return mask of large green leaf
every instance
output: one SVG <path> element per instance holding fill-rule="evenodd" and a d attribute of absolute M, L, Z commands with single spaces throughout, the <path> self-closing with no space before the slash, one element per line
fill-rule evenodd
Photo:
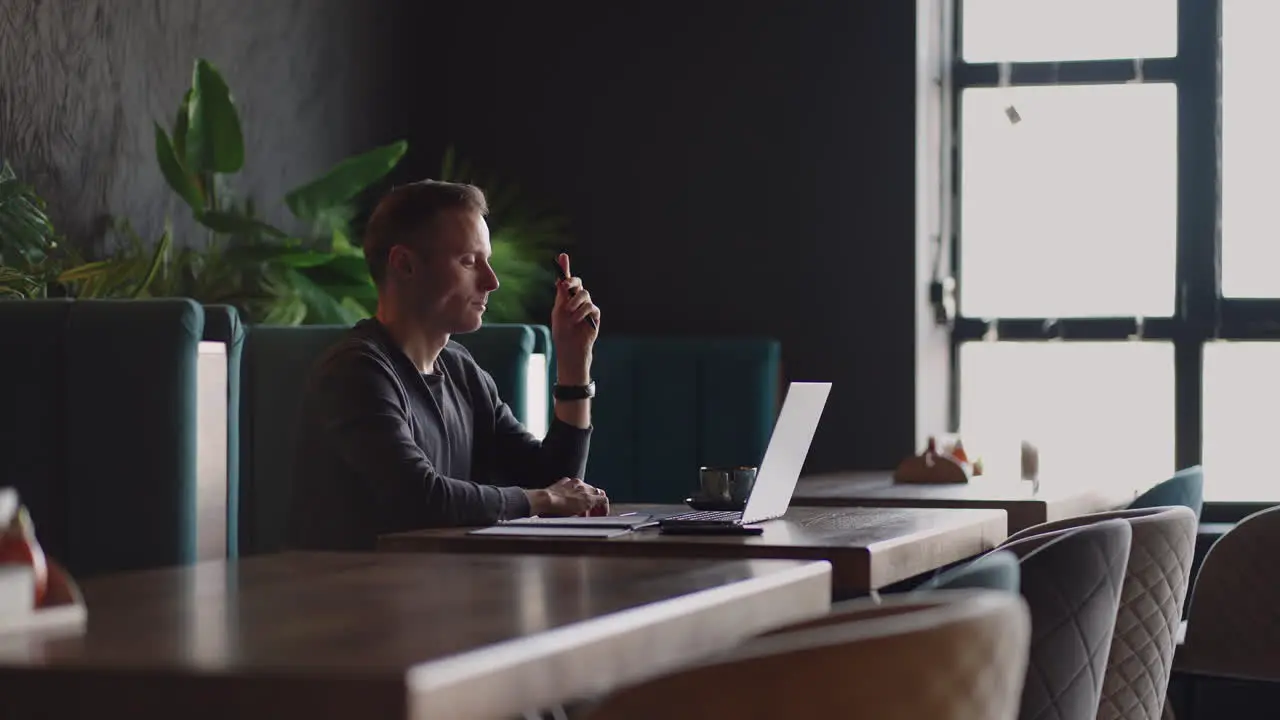
<path fill-rule="evenodd" d="M 173 143 L 160 125 L 155 123 L 155 146 L 157 158 L 164 178 L 173 190 L 197 213 L 202 210 L 204 202 L 203 197 L 194 177 L 184 167 Z"/>
<path fill-rule="evenodd" d="M 185 143 L 187 168 L 196 173 L 235 173 L 243 167 L 244 159 L 243 137 L 237 112 L 228 86 L 215 67 L 205 59 L 196 59 L 188 108 L 188 125 Z"/>
<path fill-rule="evenodd" d="M 45 212 L 43 201 L 30 186 L 19 180 L 9 163 L 0 163 L 0 262 L 10 263 L 25 262 L 38 262 L 48 255 L 56 244 L 53 225 Z"/>
<path fill-rule="evenodd" d="M 349 202 L 362 191 L 388 174 L 399 162 L 407 150 L 407 141 L 399 141 L 344 160 L 336 165 L 321 177 L 288 193 L 284 199 L 295 216 L 302 220 L 314 221 L 320 218 L 322 214 Z"/>
<path fill-rule="evenodd" d="M 240 235 L 250 237 L 264 235 L 278 239 L 287 237 L 286 233 L 269 224 L 234 212 L 218 211 L 199 212 L 196 217 L 200 223 L 216 232 L 232 235 Z"/>
<path fill-rule="evenodd" d="M 148 292 L 160 271 L 162 263 L 168 252 L 171 244 L 171 229 L 167 227 L 157 244 L 145 273 L 140 279 L 130 294 L 131 298 L 137 298 Z"/>
<path fill-rule="evenodd" d="M 186 155 L 186 139 L 189 127 L 189 112 L 192 90 L 188 89 L 184 95 L 176 115 L 173 128 L 172 145 L 177 157 L 185 161 Z"/>

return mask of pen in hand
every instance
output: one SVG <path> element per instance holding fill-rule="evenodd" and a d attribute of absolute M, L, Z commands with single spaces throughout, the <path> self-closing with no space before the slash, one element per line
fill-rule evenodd
<path fill-rule="evenodd" d="M 568 280 L 568 276 L 566 275 L 563 267 L 557 262 L 554 263 L 558 275 L 561 280 Z M 592 327 L 598 329 L 598 326 L 594 316 L 588 316 L 586 319 Z M 571 297 L 577 294 L 577 288 L 571 288 L 569 291 Z"/>

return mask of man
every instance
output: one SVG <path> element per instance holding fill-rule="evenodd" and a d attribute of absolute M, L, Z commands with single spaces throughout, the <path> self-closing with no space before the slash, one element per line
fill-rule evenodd
<path fill-rule="evenodd" d="M 553 421 L 541 442 L 524 428 L 499 396 L 493 379 L 451 335 L 480 329 L 488 295 L 500 286 L 491 264 L 485 196 L 473 186 L 425 180 L 394 189 L 378 204 L 368 223 L 363 251 L 378 292 L 377 317 L 357 323 L 345 339 L 325 353 L 314 368 L 304 400 L 293 485 L 289 544 L 302 549 L 369 549 L 379 534 L 429 527 L 480 525 L 531 515 L 578 515 L 608 510 L 606 494 L 582 482 L 589 447 L 592 350 L 601 315 L 562 253 L 557 260 L 567 279 L 558 280 L 551 321 L 557 372 Z"/>

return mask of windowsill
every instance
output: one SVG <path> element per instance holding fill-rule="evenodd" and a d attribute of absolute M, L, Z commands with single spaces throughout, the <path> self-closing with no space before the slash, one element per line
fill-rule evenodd
<path fill-rule="evenodd" d="M 1239 502 L 1205 501 L 1201 515 L 1201 526 L 1203 527 L 1208 524 L 1234 524 L 1254 513 L 1280 504 L 1274 501 Z"/>

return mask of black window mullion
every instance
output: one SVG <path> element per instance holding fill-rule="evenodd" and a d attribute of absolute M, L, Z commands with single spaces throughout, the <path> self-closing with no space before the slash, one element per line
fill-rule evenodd
<path fill-rule="evenodd" d="M 1215 335 L 1218 322 L 1219 255 L 1220 125 L 1219 86 L 1220 60 L 1220 0 L 1178 0 L 1178 140 L 1177 261 L 1178 315 L 1180 329 L 1175 338 L 1175 414 L 1177 467 L 1184 467 L 1202 462 L 1203 343 Z"/>
<path fill-rule="evenodd" d="M 1123 83 L 1136 78 L 1138 69 L 1135 59 L 1100 60 L 1051 62 L 1008 62 L 1009 85 L 1038 85 L 1112 83 Z M 1000 82 L 1000 63 L 970 63 L 957 59 L 953 71 L 956 87 L 997 87 Z M 1176 58 L 1152 58 L 1141 60 L 1142 79 L 1147 82 L 1175 81 L 1179 72 Z"/>

